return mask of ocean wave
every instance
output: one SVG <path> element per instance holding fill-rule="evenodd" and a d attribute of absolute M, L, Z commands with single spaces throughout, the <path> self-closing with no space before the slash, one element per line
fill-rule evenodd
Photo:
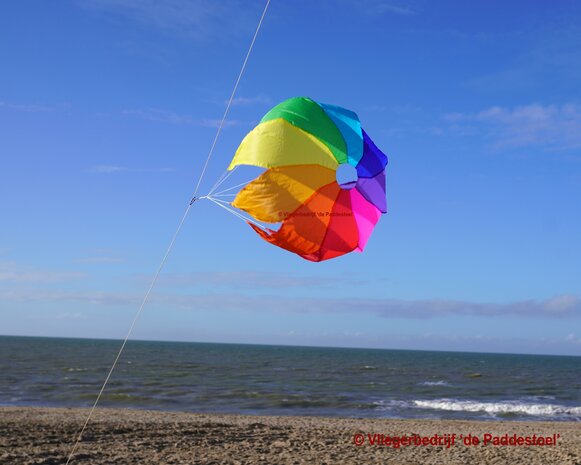
<path fill-rule="evenodd" d="M 411 406 L 408 401 L 400 400 L 379 400 L 379 401 L 372 402 L 376 409 L 382 410 L 405 409 L 409 409 Z"/>
<path fill-rule="evenodd" d="M 443 380 L 438 380 L 440 381 L 426 381 L 419 383 L 419 385 L 426 386 L 443 386 L 448 387 L 452 386 L 451 384 Z"/>
<path fill-rule="evenodd" d="M 412 402 L 416 407 L 428 409 L 443 410 L 461 412 L 485 412 L 491 414 L 516 414 L 536 416 L 559 417 L 564 416 L 581 417 L 581 406 L 571 407 L 556 404 L 524 403 L 516 401 L 492 402 L 465 401 L 449 399 L 441 399 L 437 400 L 416 400 Z"/>

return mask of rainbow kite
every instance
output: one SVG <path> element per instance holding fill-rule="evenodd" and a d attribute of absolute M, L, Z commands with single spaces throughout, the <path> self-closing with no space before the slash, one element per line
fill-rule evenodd
<path fill-rule="evenodd" d="M 374 227 L 382 213 L 386 213 L 385 172 L 387 158 L 374 144 L 363 130 L 355 113 L 341 107 L 318 103 L 309 98 L 297 97 L 284 101 L 269 111 L 241 143 L 228 169 L 232 170 L 239 165 L 250 165 L 267 168 L 261 175 L 246 185 L 237 195 L 231 204 L 260 222 L 281 223 L 279 230 L 263 229 L 249 222 L 250 226 L 266 241 L 297 254 L 308 260 L 317 262 L 340 256 L 350 252 L 363 250 Z M 338 172 L 353 170 L 352 178 L 342 182 L 337 180 Z"/>

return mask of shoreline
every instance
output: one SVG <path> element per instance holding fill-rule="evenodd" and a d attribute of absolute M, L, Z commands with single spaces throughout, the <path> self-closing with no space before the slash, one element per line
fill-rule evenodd
<path fill-rule="evenodd" d="M 94 413 L 71 464 L 231 464 L 305 464 L 309 463 L 348 464 L 370 463 L 451 465 L 458 464 L 496 464 L 500 463 L 573 465 L 581 463 L 581 423 L 561 421 L 508 421 L 381 419 L 209 414 L 106 408 L 98 408 Z M 64 464 L 76 437 L 89 412 L 88 408 L 0 407 L 0 463 L 57 465 Z M 545 440 L 543 444 L 526 445 L 525 438 L 539 442 L 539 438 L 556 438 L 554 446 Z M 479 444 L 473 444 L 475 436 Z"/>

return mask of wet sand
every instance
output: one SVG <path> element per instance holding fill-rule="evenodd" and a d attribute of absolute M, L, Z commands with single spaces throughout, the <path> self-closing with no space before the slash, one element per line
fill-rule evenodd
<path fill-rule="evenodd" d="M 581 465 L 581 422 L 513 422 L 430 420 L 343 419 L 310 417 L 274 417 L 158 412 L 120 409 L 97 409 L 70 464 L 156 464 L 387 464 L 410 465 L 441 464 Z M 48 465 L 65 464 L 75 438 L 88 413 L 87 409 L 66 409 L 2 407 L 0 411 L 0 464 L 29 465 Z M 515 441 L 529 437 L 557 438 L 556 445 L 482 445 L 486 434 L 501 438 L 506 434 Z M 464 445 L 468 435 L 476 436 L 481 440 L 478 445 Z M 394 447 L 393 438 L 407 437 L 399 448 Z M 354 441 L 364 441 L 362 446 L 355 445 Z"/>

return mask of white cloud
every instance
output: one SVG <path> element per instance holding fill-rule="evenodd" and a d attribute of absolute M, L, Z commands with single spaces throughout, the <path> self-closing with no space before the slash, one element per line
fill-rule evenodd
<path fill-rule="evenodd" d="M 557 315 L 562 313 L 566 313 L 580 304 L 580 298 L 574 295 L 561 295 L 545 302 L 545 310 L 550 313 Z"/>
<path fill-rule="evenodd" d="M 513 108 L 494 106 L 474 114 L 452 113 L 446 114 L 443 118 L 452 123 L 451 128 L 456 131 L 465 132 L 469 128 L 486 134 L 495 141 L 497 148 L 539 147 L 548 150 L 564 150 L 581 148 L 581 106 L 572 103 L 561 105 L 543 105 L 535 103 L 527 105 L 519 106 Z M 480 128 L 475 128 L 475 123 L 479 123 Z"/>
<path fill-rule="evenodd" d="M 79 263 L 94 264 L 113 264 L 122 263 L 124 260 L 118 257 L 110 256 L 91 256 L 78 260 Z"/>
<path fill-rule="evenodd" d="M 197 125 L 205 127 L 216 128 L 220 127 L 221 121 L 221 120 L 217 119 L 204 119 L 200 121 Z M 240 121 L 236 120 L 225 120 L 223 124 L 223 127 L 227 127 L 238 126 L 243 124 L 245 124 Z"/>
<path fill-rule="evenodd" d="M 254 311 L 261 309 L 266 312 L 289 313 L 343 313 L 372 314 L 382 318 L 413 319 L 427 319 L 450 316 L 483 317 L 502 317 L 558 319 L 581 318 L 581 297 L 570 295 L 560 296 L 540 301 L 532 300 L 501 304 L 494 304 L 436 299 L 416 301 L 412 300 L 379 299 L 284 297 L 277 295 L 248 295 L 240 293 L 214 293 L 198 294 L 156 293 L 150 297 L 150 303 L 187 310 Z M 81 302 L 99 305 L 138 305 L 143 297 L 135 294 L 101 292 L 38 290 L 29 290 L 0 292 L 0 299 L 16 301 L 69 302 Z"/>
<path fill-rule="evenodd" d="M 418 3 L 408 0 L 340 0 L 320 1 L 311 3 L 316 6 L 322 5 L 326 9 L 331 11 L 335 14 L 339 11 L 343 11 L 351 16 L 356 15 L 362 15 L 376 17 L 393 14 L 403 16 L 407 16 L 414 15 L 418 13 L 416 6 L 411 3 Z"/>
<path fill-rule="evenodd" d="M 21 112 L 30 113 L 43 113 L 52 112 L 58 110 L 70 108 L 70 104 L 62 104 L 51 106 L 44 105 L 31 103 L 13 103 L 2 101 L 0 101 L 0 109 L 4 109 Z"/>
<path fill-rule="evenodd" d="M 546 88 L 559 87 L 561 92 L 577 89 L 577 84 L 581 77 L 581 51 L 578 46 L 579 38 L 579 27 L 572 22 L 570 27 L 556 27 L 525 29 L 512 31 L 513 37 L 497 35 L 498 43 L 518 41 L 528 37 L 524 51 L 508 61 L 508 65 L 496 69 L 492 68 L 490 73 L 472 78 L 467 82 L 467 86 L 481 93 L 493 94 L 507 91 L 516 93 L 529 92 L 546 92 Z"/>
<path fill-rule="evenodd" d="M 0 108 L 3 108 L 16 111 L 36 113 L 39 112 L 48 112 L 52 110 L 48 107 L 44 106 L 35 104 L 21 104 L 9 103 L 0 101 Z"/>
<path fill-rule="evenodd" d="M 81 258 L 74 261 L 78 263 L 95 264 L 110 264 L 121 263 L 126 260 L 114 249 L 102 248 L 92 248 L 85 251 L 85 255 Z"/>
<path fill-rule="evenodd" d="M 78 4 L 90 10 L 122 18 L 170 34 L 201 40 L 219 39 L 225 37 L 249 33 L 253 28 L 259 16 L 258 7 L 255 3 L 241 0 L 225 0 L 219 1 L 203 0 L 78 0 Z"/>
<path fill-rule="evenodd" d="M 270 98 L 263 96 L 257 96 L 255 97 L 237 97 L 232 100 L 232 105 L 235 106 L 261 104 L 267 105 L 272 103 L 272 100 Z M 227 99 L 224 104 L 228 103 Z"/>
<path fill-rule="evenodd" d="M 184 114 L 179 114 L 168 110 L 153 108 L 148 109 L 126 109 L 122 111 L 122 115 L 131 116 L 150 121 L 161 122 L 178 125 L 191 124 L 196 124 L 196 120 L 192 116 Z"/>
<path fill-rule="evenodd" d="M 79 312 L 63 312 L 56 315 L 55 318 L 61 320 L 76 320 L 85 319 L 86 317 L 83 313 Z"/>
<path fill-rule="evenodd" d="M 155 108 L 150 108 L 148 109 L 127 109 L 122 111 L 123 115 L 135 117 L 145 120 L 155 122 L 159 122 L 177 125 L 190 125 L 215 128 L 219 126 L 221 120 L 213 119 L 198 119 L 186 114 L 181 114 L 167 110 Z M 234 120 L 226 120 L 224 123 L 224 127 L 236 126 L 242 124 L 240 121 Z"/>
<path fill-rule="evenodd" d="M 207 287 L 208 285 L 222 287 L 252 289 L 282 289 L 305 288 L 323 288 L 352 286 L 362 283 L 364 278 L 346 277 L 341 276 L 329 277 L 299 276 L 289 273 L 277 272 L 238 271 L 240 272 L 209 272 L 187 273 L 172 273 L 161 276 L 158 285 L 168 287 Z M 370 279 L 364 280 L 369 283 Z M 143 278 L 148 280 L 151 278 Z"/>
<path fill-rule="evenodd" d="M 104 174 L 110 174 L 124 172 L 171 172 L 175 170 L 169 167 L 155 168 L 130 168 L 122 166 L 116 165 L 96 165 L 89 168 L 88 171 L 93 173 Z"/>
<path fill-rule="evenodd" d="M 122 172 L 127 170 L 127 168 L 125 167 L 120 166 L 116 165 L 97 165 L 90 168 L 90 171 L 95 173 L 99 173 L 106 174 Z"/>
<path fill-rule="evenodd" d="M 13 283 L 52 283 L 72 280 L 81 278 L 85 276 L 83 273 L 77 272 L 63 272 L 57 271 L 41 270 L 16 264 L 12 262 L 0 262 L 0 283 L 4 282 Z"/>
<path fill-rule="evenodd" d="M 417 11 L 409 5 L 397 4 L 390 2 L 381 2 L 377 5 L 376 12 L 380 14 L 385 13 L 392 13 L 405 16 L 408 16 L 417 14 Z"/>

